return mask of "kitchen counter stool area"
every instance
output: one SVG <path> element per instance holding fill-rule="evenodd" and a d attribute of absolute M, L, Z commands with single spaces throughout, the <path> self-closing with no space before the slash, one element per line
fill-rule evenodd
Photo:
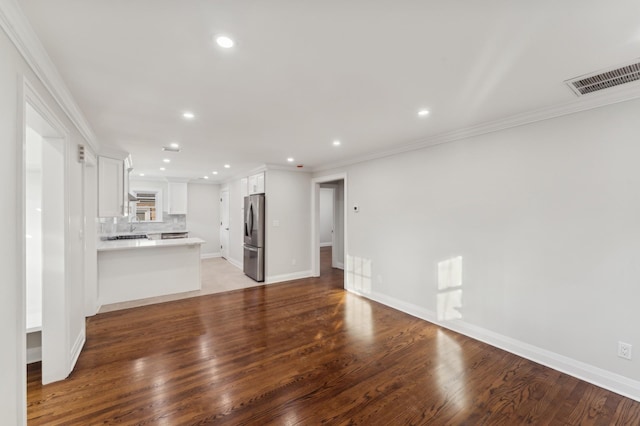
<path fill-rule="evenodd" d="M 201 289 L 201 267 L 200 258 L 201 246 L 205 241 L 199 238 L 183 238 L 166 240 L 148 240 L 140 239 L 109 241 L 101 241 L 98 246 L 98 284 L 99 304 L 103 305 L 172 294 L 197 290 Z"/>

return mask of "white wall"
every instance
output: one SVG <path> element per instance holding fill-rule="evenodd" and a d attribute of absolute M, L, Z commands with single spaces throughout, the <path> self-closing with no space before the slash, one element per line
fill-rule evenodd
<path fill-rule="evenodd" d="M 17 115 L 18 95 L 17 74 L 25 69 L 26 65 L 6 36 L 4 32 L 0 32 L 0 54 L 3 64 L 0 68 L 0 105 L 0 138 L 3 142 L 4 152 L 0 159 L 0 197 L 2 204 L 0 211 L 0 223 L 9 224 L 9 232 L 15 232 L 7 235 L 0 247 L 0 268 L 3 272 L 4 285 L 0 285 L 0 339 L 3 343 L 0 349 L 0 363 L 3 367 L 3 378 L 0 382 L 0 411 L 3 415 L 3 420 L 8 424 L 18 424 L 18 413 L 26 410 L 21 406 L 24 401 L 24 394 L 15 392 L 21 380 L 25 380 L 24 368 L 18 354 L 17 339 L 25 332 L 19 333 L 18 308 L 21 298 L 20 249 L 23 236 L 17 226 L 11 228 L 10 224 L 18 224 L 19 207 L 18 202 L 18 142 Z"/>
<path fill-rule="evenodd" d="M 311 265 L 310 261 L 311 229 L 310 217 L 311 209 L 311 179 L 309 174 L 271 169 L 266 172 L 266 272 L 266 282 L 275 282 L 311 276 Z"/>
<path fill-rule="evenodd" d="M 202 257 L 209 257 L 220 256 L 220 239 L 219 235 L 220 223 L 220 186 L 213 184 L 206 184 L 188 183 L 188 201 L 187 228 L 189 231 L 189 236 L 201 238 L 207 242 L 201 246 L 201 253 Z"/>
<path fill-rule="evenodd" d="M 373 298 L 435 321 L 537 359 L 640 399 L 640 356 L 631 361 L 615 356 L 619 339 L 640 348 L 640 308 L 640 261 L 640 142 L 640 99 L 399 155 L 348 166 L 349 220 L 347 271 L 348 287 Z M 456 263 L 461 262 L 461 287 L 455 286 Z M 350 210 L 355 201 L 361 206 L 358 214 Z M 615 374 L 637 381 L 630 385 Z"/>
<path fill-rule="evenodd" d="M 23 231 L 19 225 L 23 214 L 20 200 L 22 191 L 19 174 L 22 157 L 20 152 L 22 133 L 17 124 L 22 122 L 22 111 L 17 110 L 22 101 L 19 95 L 22 85 L 21 76 L 26 76 L 47 105 L 70 131 L 68 142 L 67 193 L 67 245 L 68 253 L 66 290 L 68 295 L 67 326 L 67 353 L 71 363 L 79 350 L 78 345 L 84 342 L 84 328 L 82 274 L 82 263 L 76 260 L 81 257 L 82 245 L 81 235 L 82 199 L 80 188 L 82 180 L 82 167 L 75 161 L 76 143 L 86 143 L 58 106 L 56 102 L 43 87 L 4 32 L 0 31 L 0 55 L 2 62 L 0 69 L 0 127 L 0 138 L 3 142 L 3 154 L 0 159 L 0 197 L 2 204 L 0 211 L 0 222 L 9 225 L 14 237 L 8 236 L 0 246 L 0 268 L 3 272 L 3 283 L 0 287 L 0 339 L 3 343 L 0 353 L 0 365 L 4 366 L 3 378 L 0 382 L 0 410 L 5 424 L 18 424 L 25 414 L 25 360 L 26 336 L 24 332 L 24 319 L 18 315 L 25 302 L 22 268 L 20 257 L 24 238 Z"/>
<path fill-rule="evenodd" d="M 334 222 L 334 189 L 330 188 L 322 188 L 321 186 L 319 197 L 319 208 L 320 230 L 320 247 L 331 246 L 332 242 L 332 237 Z"/>

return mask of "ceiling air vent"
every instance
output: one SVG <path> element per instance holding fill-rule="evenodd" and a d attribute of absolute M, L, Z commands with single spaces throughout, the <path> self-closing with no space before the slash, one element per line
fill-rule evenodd
<path fill-rule="evenodd" d="M 624 65 L 612 70 L 601 71 L 572 79 L 566 81 L 569 87 L 579 96 L 599 91 L 620 85 L 640 80 L 640 59 L 636 59 L 630 64 Z"/>

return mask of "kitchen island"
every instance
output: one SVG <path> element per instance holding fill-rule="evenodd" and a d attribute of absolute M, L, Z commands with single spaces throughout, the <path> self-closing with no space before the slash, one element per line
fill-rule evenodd
<path fill-rule="evenodd" d="M 108 241 L 98 242 L 98 304 L 103 305 L 197 290 L 201 288 L 200 256 L 201 246 L 205 241 L 199 238 L 183 238 L 179 239 L 158 240 L 139 239 Z"/>

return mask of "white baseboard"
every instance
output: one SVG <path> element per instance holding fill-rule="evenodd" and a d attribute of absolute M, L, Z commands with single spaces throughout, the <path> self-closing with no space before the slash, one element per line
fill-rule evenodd
<path fill-rule="evenodd" d="M 243 262 L 239 261 L 236 260 L 229 257 L 230 258 L 226 258 L 227 261 L 234 266 L 241 270 L 243 270 Z"/>
<path fill-rule="evenodd" d="M 221 252 L 217 252 L 213 253 L 201 253 L 201 259 L 205 259 L 216 258 L 222 257 L 222 256 Z"/>
<path fill-rule="evenodd" d="M 86 341 L 85 330 L 82 330 L 80 334 L 78 335 L 76 340 L 72 348 L 71 355 L 71 360 L 70 367 L 69 371 L 71 372 L 75 366 L 82 349 Z"/>
<path fill-rule="evenodd" d="M 337 262 L 336 264 L 336 268 L 343 270 L 344 270 L 344 263 L 342 262 Z"/>
<path fill-rule="evenodd" d="M 437 325 L 451 330 L 538 363 L 634 400 L 640 401 L 640 382 L 609 371 L 529 344 L 472 324 L 461 320 L 439 322 L 435 313 L 422 307 L 387 296 L 379 293 L 365 294 L 354 289 L 346 288 L 349 291 Z"/>
<path fill-rule="evenodd" d="M 332 247 L 332 242 L 326 242 L 322 243 L 322 241 L 319 246 L 322 247 Z"/>
<path fill-rule="evenodd" d="M 27 348 L 26 359 L 27 364 L 38 362 L 42 360 L 42 350 L 41 345 L 37 347 Z"/>
<path fill-rule="evenodd" d="M 298 279 L 307 278 L 312 276 L 312 272 L 309 270 L 305 271 L 302 271 L 288 274 L 284 274 L 273 276 L 266 277 L 265 283 L 268 284 L 294 280 Z"/>

